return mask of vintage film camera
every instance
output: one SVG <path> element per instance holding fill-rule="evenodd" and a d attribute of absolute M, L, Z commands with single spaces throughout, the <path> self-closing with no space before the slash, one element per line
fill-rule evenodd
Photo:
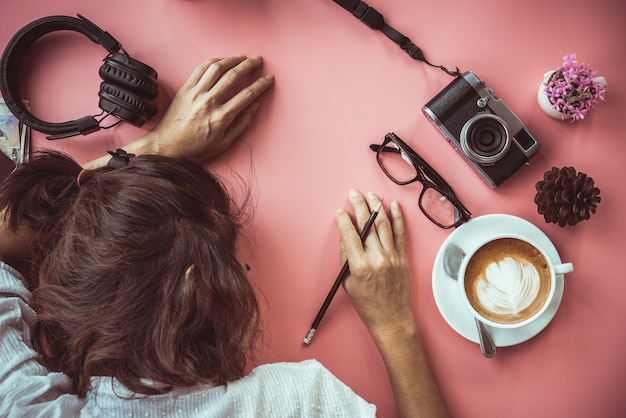
<path fill-rule="evenodd" d="M 540 144 L 505 103 L 494 94 L 493 90 L 471 72 L 465 72 L 449 84 L 422 108 L 424 114 L 437 127 L 453 146 L 481 176 L 491 188 L 495 188 L 512 175 L 522 166 L 529 163 L 530 158 L 539 150 Z"/>

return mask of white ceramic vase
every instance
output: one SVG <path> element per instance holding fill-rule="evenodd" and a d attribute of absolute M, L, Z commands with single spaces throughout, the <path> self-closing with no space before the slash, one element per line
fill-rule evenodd
<path fill-rule="evenodd" d="M 571 119 L 572 116 L 559 111 L 553 107 L 544 89 L 555 70 L 552 70 L 545 73 L 544 76 L 543 81 L 540 85 L 538 91 L 538 103 L 540 107 L 545 113 L 553 118 L 562 120 L 566 120 Z M 602 84 L 606 87 L 607 83 L 605 77 L 601 76 L 595 78 L 595 80 Z"/>

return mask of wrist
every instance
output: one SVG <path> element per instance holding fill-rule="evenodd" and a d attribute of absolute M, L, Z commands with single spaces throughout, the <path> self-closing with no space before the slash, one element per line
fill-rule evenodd
<path fill-rule="evenodd" d="M 124 147 L 122 147 L 126 152 L 132 153 L 136 155 L 157 155 L 163 152 L 159 146 L 159 142 L 156 137 L 157 134 L 151 131 Z"/>
<path fill-rule="evenodd" d="M 402 320 L 391 323 L 385 325 L 381 325 L 370 328 L 370 333 L 377 346 L 382 349 L 385 346 L 391 346 L 409 341 L 419 340 L 419 334 L 416 323 L 413 317 L 410 315 Z"/>
<path fill-rule="evenodd" d="M 156 141 L 154 135 L 149 132 L 148 133 L 128 144 L 121 147 L 123 150 L 130 154 L 141 155 L 155 155 L 159 153 L 158 141 Z M 95 169 L 106 165 L 110 159 L 110 155 L 107 154 L 89 162 L 83 164 L 83 168 L 88 169 Z"/>

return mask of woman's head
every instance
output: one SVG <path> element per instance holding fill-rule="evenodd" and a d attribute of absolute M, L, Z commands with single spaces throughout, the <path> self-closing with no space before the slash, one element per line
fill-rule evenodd
<path fill-rule="evenodd" d="M 258 306 L 244 267 L 238 258 L 237 243 L 239 221 L 233 203 L 218 180 L 195 163 L 156 156 L 134 157 L 127 166 L 117 169 L 104 168 L 82 172 L 79 187 L 75 180 L 81 168 L 68 157 L 48 152 L 25 166 L 9 181 L 16 182 L 48 171 L 53 178 L 39 177 L 39 181 L 56 183 L 56 195 L 39 192 L 39 196 L 25 196 L 36 204 L 34 210 L 9 206 L 9 220 L 26 210 L 29 214 L 25 219 L 35 230 L 43 231 L 41 244 L 45 251 L 39 270 L 39 286 L 34 292 L 34 303 L 38 313 L 33 332 L 33 343 L 49 368 L 66 373 L 73 381 L 75 392 L 83 397 L 90 386 L 89 376 L 114 376 L 132 390 L 142 393 L 161 393 L 175 386 L 188 386 L 200 383 L 222 384 L 242 376 L 258 316 Z M 51 207 L 64 211 L 45 218 L 45 212 Z M 150 379 L 158 385 L 145 385 L 141 379 Z"/>

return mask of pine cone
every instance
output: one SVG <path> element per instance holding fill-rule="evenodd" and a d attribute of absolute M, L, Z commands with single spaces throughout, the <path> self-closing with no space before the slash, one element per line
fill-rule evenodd
<path fill-rule="evenodd" d="M 591 213 L 596 213 L 597 205 L 601 200 L 599 195 L 600 190 L 595 186 L 592 178 L 581 172 L 577 173 L 573 167 L 566 167 L 560 168 L 554 167 L 544 174 L 544 179 L 536 184 L 537 193 L 534 200 L 538 207 L 538 212 L 543 215 L 546 223 L 558 223 L 562 228 L 566 225 L 574 225 L 583 220 L 589 219 Z"/>

